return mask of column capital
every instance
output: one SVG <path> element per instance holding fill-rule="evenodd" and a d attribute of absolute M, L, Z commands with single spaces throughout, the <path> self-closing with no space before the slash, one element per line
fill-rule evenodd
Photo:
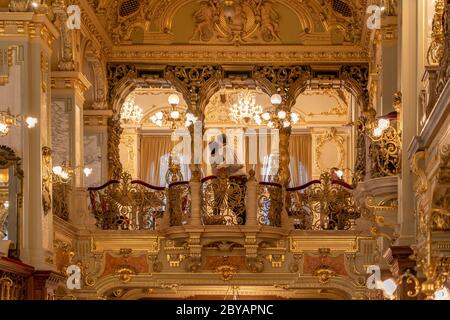
<path fill-rule="evenodd" d="M 46 44 L 48 50 L 51 51 L 51 47 L 54 40 L 59 37 L 59 33 L 55 26 L 51 22 L 45 14 L 38 14 L 31 12 L 0 12 L 0 40 L 5 39 L 1 36 L 8 36 L 7 40 L 11 42 L 39 38 Z"/>
<path fill-rule="evenodd" d="M 51 86 L 52 90 L 71 89 L 75 89 L 77 94 L 82 95 L 85 91 L 91 87 L 91 84 L 85 76 L 81 72 L 75 71 L 52 71 L 51 76 L 52 74 L 51 81 Z"/>

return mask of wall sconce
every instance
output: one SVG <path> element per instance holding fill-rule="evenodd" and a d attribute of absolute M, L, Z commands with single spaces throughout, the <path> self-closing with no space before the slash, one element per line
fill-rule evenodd
<path fill-rule="evenodd" d="M 22 115 L 20 115 L 14 116 L 10 114 L 9 107 L 7 111 L 0 111 L 0 137 L 4 137 L 5 136 L 9 133 L 11 126 L 16 125 L 24 119 L 25 123 L 26 123 L 28 128 L 34 128 L 38 122 L 37 118 L 30 117 L 26 117 L 25 120 Z"/>
<path fill-rule="evenodd" d="M 78 167 L 72 168 L 64 162 L 59 166 L 54 166 L 52 170 L 53 172 L 53 178 L 56 183 L 61 183 L 65 184 L 69 183 L 72 178 L 75 174 L 76 169 L 81 168 L 83 167 Z M 93 169 L 92 168 L 84 167 L 83 170 L 85 177 L 89 177 L 92 173 Z"/>

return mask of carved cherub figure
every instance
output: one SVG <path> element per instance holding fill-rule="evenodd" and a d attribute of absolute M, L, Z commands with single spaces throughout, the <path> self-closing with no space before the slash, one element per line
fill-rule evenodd
<path fill-rule="evenodd" d="M 278 22 L 280 18 L 279 14 L 273 9 L 273 3 L 269 1 L 264 1 L 259 5 L 259 10 L 261 29 L 263 40 L 267 42 L 275 41 L 279 41 L 280 39 L 278 34 L 278 30 L 279 24 Z"/>
<path fill-rule="evenodd" d="M 228 25 L 232 32 L 239 32 L 244 31 L 247 20 L 247 17 L 242 5 L 238 3 L 237 3 L 233 5 L 233 13 L 227 20 Z"/>
<path fill-rule="evenodd" d="M 214 25 L 216 18 L 215 7 L 211 5 L 208 1 L 203 1 L 200 3 L 200 7 L 194 14 L 195 27 L 194 34 L 191 40 L 194 41 L 201 41 L 205 42 L 210 41 L 213 36 L 214 32 Z"/>

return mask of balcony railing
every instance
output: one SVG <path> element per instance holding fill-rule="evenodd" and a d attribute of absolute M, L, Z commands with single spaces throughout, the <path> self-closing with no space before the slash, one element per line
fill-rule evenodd
<path fill-rule="evenodd" d="M 167 189 L 149 185 L 141 181 L 131 181 L 130 175 L 124 175 L 121 182 L 113 180 L 100 187 L 89 189 L 91 204 L 90 209 L 96 220 L 96 227 L 106 230 L 156 230 L 159 219 L 165 214 L 169 215 L 164 219 L 166 227 L 189 225 L 193 208 L 193 190 L 197 190 L 199 221 L 204 225 L 220 225 L 224 226 L 243 225 L 282 227 L 284 190 L 281 184 L 265 182 L 256 182 L 253 177 L 223 177 L 209 176 L 197 182 L 176 182 L 169 185 Z M 293 228 L 303 230 L 348 230 L 353 228 L 356 220 L 361 216 L 361 210 L 355 202 L 352 187 L 343 181 L 331 179 L 329 174 L 323 174 L 320 179 L 299 187 L 286 189 L 286 214 L 293 219 Z M 166 207 L 166 193 L 168 202 Z"/>
<path fill-rule="evenodd" d="M 287 196 L 286 203 L 288 214 L 294 221 L 294 228 L 302 230 L 347 230 L 352 229 L 355 224 L 355 220 L 361 216 L 361 211 L 355 202 L 352 192 L 352 187 L 344 182 L 337 180 L 332 180 L 329 173 L 322 174 L 321 180 L 315 180 L 299 187 L 287 189 Z"/>
<path fill-rule="evenodd" d="M 204 225 L 244 225 L 246 218 L 246 206 L 245 202 L 246 196 L 246 178 L 242 177 L 223 177 L 210 176 L 201 180 L 201 191 L 202 195 L 201 202 L 202 221 Z"/>
<path fill-rule="evenodd" d="M 124 174 L 121 182 L 114 180 L 110 181 L 101 187 L 88 189 L 91 203 L 91 210 L 96 220 L 96 226 L 101 229 L 108 230 L 155 230 L 157 219 L 162 217 L 166 206 L 166 201 L 165 188 L 153 186 L 141 181 L 135 180 L 131 181 L 131 175 Z"/>
<path fill-rule="evenodd" d="M 191 211 L 191 202 L 190 189 L 189 182 L 185 181 L 183 182 L 176 182 L 169 185 L 169 206 L 170 222 L 170 226 L 179 226 L 187 224 L 189 220 Z"/>
<path fill-rule="evenodd" d="M 281 215 L 283 207 L 283 203 L 282 196 L 283 192 L 282 185 L 275 183 L 264 182 L 260 182 L 258 186 L 258 203 L 257 220 L 260 225 L 265 225 L 277 227 L 281 227 Z"/>

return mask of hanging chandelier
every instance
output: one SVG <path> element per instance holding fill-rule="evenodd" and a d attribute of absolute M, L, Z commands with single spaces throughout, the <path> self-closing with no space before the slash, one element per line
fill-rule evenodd
<path fill-rule="evenodd" d="M 229 108 L 231 118 L 234 122 L 239 123 L 243 122 L 247 124 L 249 123 L 251 119 L 254 119 L 260 115 L 263 111 L 262 106 L 260 105 L 256 105 L 256 99 L 255 94 L 250 91 L 251 90 L 245 89 L 247 90 L 240 91 L 237 95 L 237 101 Z"/>
<path fill-rule="evenodd" d="M 135 94 L 133 93 L 128 96 L 123 105 L 121 111 L 121 119 L 123 122 L 140 123 L 143 117 L 143 113 L 142 108 L 135 104 Z"/>
<path fill-rule="evenodd" d="M 150 121 L 154 124 L 160 127 L 167 126 L 174 130 L 181 127 L 188 127 L 195 123 L 198 119 L 192 113 L 181 111 L 175 110 L 180 101 L 180 97 L 176 94 L 172 94 L 168 97 L 168 101 L 171 106 L 171 111 L 160 111 L 156 113 L 150 117 Z"/>
<path fill-rule="evenodd" d="M 284 110 L 280 108 L 282 101 L 282 97 L 278 94 L 274 94 L 271 98 L 271 102 L 275 107 L 275 112 L 265 112 L 259 115 L 259 114 L 254 117 L 255 122 L 259 125 L 264 124 L 269 128 L 280 129 L 285 128 L 289 128 L 300 121 L 300 117 L 297 113 Z"/>
<path fill-rule="evenodd" d="M 23 116 L 19 115 L 15 116 L 11 115 L 11 114 L 8 107 L 7 111 L 0 111 L 0 137 L 4 137 L 5 136 L 9 133 L 11 126 L 15 125 L 19 125 L 17 124 L 22 121 L 23 117 Z M 36 125 L 38 121 L 36 118 L 30 117 L 26 117 L 25 120 L 25 124 L 26 122 L 28 128 L 34 128 Z"/>

